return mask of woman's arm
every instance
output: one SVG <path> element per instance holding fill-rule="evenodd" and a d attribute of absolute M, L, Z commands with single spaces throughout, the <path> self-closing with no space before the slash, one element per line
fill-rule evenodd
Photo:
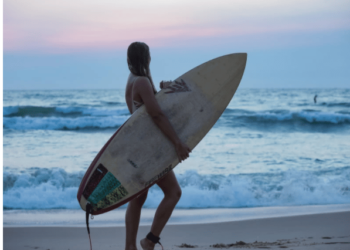
<path fill-rule="evenodd" d="M 172 126 L 168 119 L 162 111 L 155 97 L 152 86 L 148 79 L 145 77 L 140 77 L 134 84 L 133 88 L 133 92 L 141 98 L 145 106 L 148 113 L 156 124 L 160 129 L 170 140 L 174 145 L 180 162 L 184 160 L 189 157 L 189 152 L 191 152 L 188 146 L 181 142 L 175 131 Z"/>
<path fill-rule="evenodd" d="M 127 102 L 127 106 L 130 113 L 131 115 L 132 113 L 132 107 L 128 105 L 128 99 L 129 97 L 127 96 L 131 96 L 126 93 L 125 95 L 125 99 Z M 131 101 L 132 103 L 132 100 Z"/>

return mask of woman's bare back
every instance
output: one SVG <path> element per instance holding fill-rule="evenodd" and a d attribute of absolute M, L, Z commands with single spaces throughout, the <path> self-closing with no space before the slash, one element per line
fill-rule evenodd
<path fill-rule="evenodd" d="M 139 95 L 134 91 L 133 90 L 135 82 L 141 78 L 141 77 L 133 75 L 131 72 L 130 74 L 127 81 L 125 96 L 126 102 L 129 110 L 131 114 L 135 112 L 136 109 L 140 107 L 143 103 L 143 102 Z"/>

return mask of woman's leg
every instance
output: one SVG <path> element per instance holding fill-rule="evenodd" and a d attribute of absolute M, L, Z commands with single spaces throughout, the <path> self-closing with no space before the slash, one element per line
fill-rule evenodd
<path fill-rule="evenodd" d="M 151 231 L 155 236 L 159 237 L 163 229 L 170 217 L 175 207 L 181 196 L 181 189 L 178 183 L 173 171 L 169 173 L 157 183 L 164 193 L 164 197 L 157 209 L 154 219 L 152 224 Z M 147 239 L 141 240 L 141 246 L 145 249 L 153 249 L 155 244 Z"/>
<path fill-rule="evenodd" d="M 175 175 L 173 171 L 171 171 L 163 178 L 157 183 L 164 193 L 164 197 L 157 209 L 154 219 L 152 224 L 151 231 L 154 235 L 159 237 L 160 234 L 170 217 L 176 205 L 180 199 L 182 192 Z"/>
<path fill-rule="evenodd" d="M 126 240 L 125 249 L 128 250 L 136 250 L 137 248 L 136 244 L 136 240 L 140 219 L 141 209 L 147 197 L 148 191 L 148 190 L 136 198 L 130 201 L 128 205 L 125 218 L 126 230 Z"/>

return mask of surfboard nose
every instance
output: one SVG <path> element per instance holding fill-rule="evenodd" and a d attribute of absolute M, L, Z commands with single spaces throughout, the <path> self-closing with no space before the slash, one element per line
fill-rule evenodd
<path fill-rule="evenodd" d="M 222 56 L 223 57 L 219 57 L 212 60 L 216 60 L 222 58 L 229 57 L 233 60 L 238 60 L 236 59 L 246 62 L 247 60 L 247 53 L 243 52 L 239 53 L 234 53 Z"/>
<path fill-rule="evenodd" d="M 230 64 L 235 69 L 241 68 L 243 65 L 243 68 L 245 68 L 247 60 L 247 53 L 233 53 L 220 57 L 216 58 L 212 61 L 216 60 L 222 62 L 225 67 L 227 65 L 225 64 Z M 223 62 L 225 61 L 222 59 L 224 59 L 228 62 Z"/>
<path fill-rule="evenodd" d="M 241 78 L 238 80 L 240 81 L 242 77 L 245 70 L 246 65 L 247 61 L 247 53 L 235 53 L 227 55 L 227 63 L 231 65 L 231 69 L 226 69 L 228 70 L 227 73 L 228 75 L 237 77 L 236 73 L 237 74 L 240 70 L 241 72 L 241 74 L 239 74 Z M 217 58 L 218 59 L 221 57 Z M 224 55 L 223 57 L 225 57 Z"/>
<path fill-rule="evenodd" d="M 190 71 L 179 77 L 178 79 L 186 79 L 190 81 L 197 82 L 199 87 L 204 95 L 210 98 L 218 93 L 225 87 L 230 86 L 228 90 L 232 90 L 233 92 L 230 98 L 231 98 L 239 83 L 243 75 L 245 68 L 247 60 L 247 53 L 233 53 L 216 58 L 198 66 Z"/>

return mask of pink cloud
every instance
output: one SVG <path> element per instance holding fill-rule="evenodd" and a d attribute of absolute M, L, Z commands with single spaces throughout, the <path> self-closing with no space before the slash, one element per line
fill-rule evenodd
<path fill-rule="evenodd" d="M 274 0 L 264 1 L 219 1 L 214 5 L 204 0 L 200 6 L 192 4 L 169 1 L 168 5 L 162 2 L 162 4 L 149 2 L 146 6 L 145 2 L 116 4 L 104 0 L 99 4 L 88 0 L 84 2 L 63 0 L 59 2 L 48 2 L 44 4 L 38 0 L 32 0 L 30 4 L 24 0 L 4 0 L 4 51 L 31 51 L 57 53 L 86 50 L 106 50 L 122 48 L 126 48 L 130 42 L 137 40 L 145 41 L 155 46 L 163 47 L 170 46 L 191 46 L 202 42 L 203 38 L 215 40 L 219 43 L 225 41 L 230 42 L 233 37 L 252 39 L 252 35 L 257 39 L 263 34 L 274 34 L 292 32 L 296 34 L 306 32 L 325 32 L 340 29 L 350 29 L 350 6 L 344 1 L 339 1 L 335 4 L 322 0 L 318 0 L 319 5 L 304 4 L 302 9 L 297 3 L 292 4 Z"/>

